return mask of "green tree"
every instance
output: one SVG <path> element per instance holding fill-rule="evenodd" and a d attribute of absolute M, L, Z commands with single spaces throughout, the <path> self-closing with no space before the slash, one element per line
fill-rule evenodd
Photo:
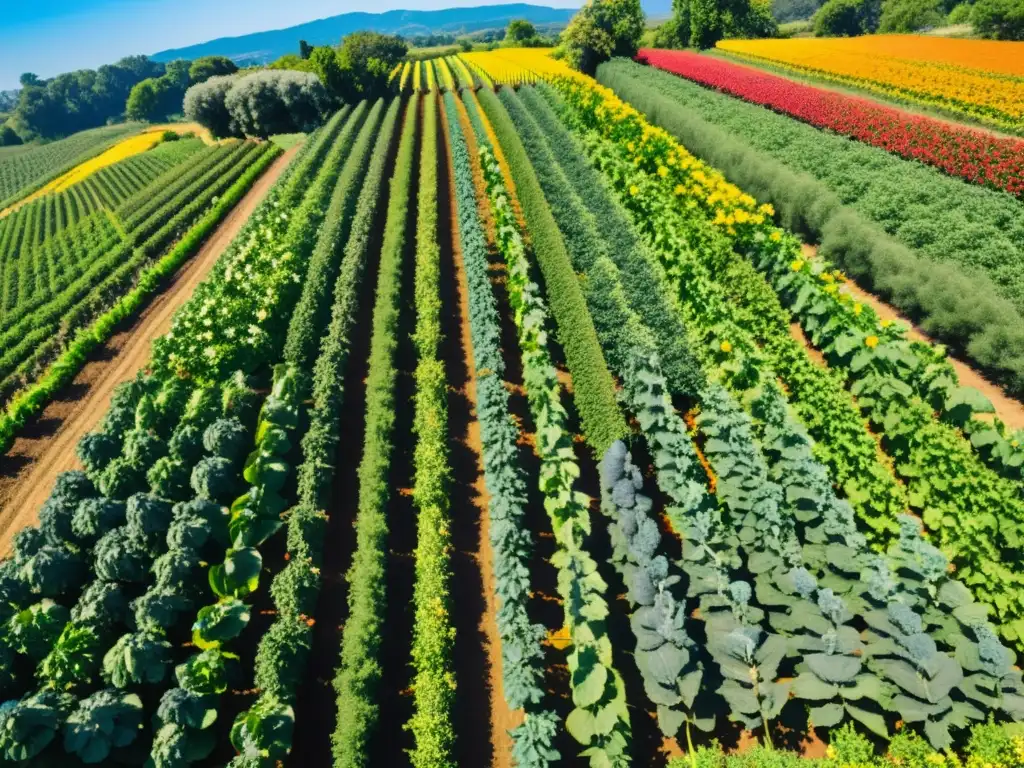
<path fill-rule="evenodd" d="M 388 78 L 395 65 L 404 59 L 408 51 L 408 45 L 401 37 L 368 31 L 354 32 L 345 37 L 338 52 L 338 62 L 345 75 L 344 85 L 337 93 L 344 101 L 353 102 L 359 99 L 375 97 L 386 92 L 388 87 Z M 321 78 L 325 85 L 332 90 L 332 86 Z"/>
<path fill-rule="evenodd" d="M 687 18 L 689 30 L 689 45 L 700 48 L 712 48 L 720 40 L 726 37 L 770 37 L 778 34 L 777 24 L 772 16 L 770 5 L 762 0 L 675 0 L 674 11 L 679 31 L 685 29 Z"/>
<path fill-rule="evenodd" d="M 579 71 L 593 75 L 598 65 L 614 56 L 634 56 L 637 50 L 644 31 L 645 19 L 639 0 L 589 0 L 571 20 L 561 36 L 561 47 L 568 64 Z"/>
<path fill-rule="evenodd" d="M 815 34 L 821 36 L 854 36 L 872 33 L 877 30 L 880 22 L 881 8 L 880 0 L 828 0 L 816 13 L 813 20 Z"/>
<path fill-rule="evenodd" d="M 517 19 L 511 21 L 508 25 L 506 32 L 505 41 L 512 43 L 517 43 L 529 40 L 537 36 L 535 26 L 527 20 L 523 19 Z"/>
<path fill-rule="evenodd" d="M 0 127 L 0 147 L 19 145 L 23 143 L 21 139 L 11 126 L 5 124 Z"/>
<path fill-rule="evenodd" d="M 126 105 L 126 115 L 130 120 L 151 121 L 156 121 L 164 118 L 163 105 L 165 97 L 166 86 L 163 78 L 149 78 L 136 84 L 132 89 L 128 97 Z"/>
<path fill-rule="evenodd" d="M 188 70 L 189 84 L 196 84 L 204 82 L 211 77 L 218 76 L 231 75 L 238 71 L 237 65 L 229 58 L 222 56 L 207 56 L 194 60 Z"/>
<path fill-rule="evenodd" d="M 317 47 L 312 51 L 309 61 L 312 66 L 313 71 L 330 93 L 340 97 L 345 92 L 347 80 L 346 75 L 341 66 L 337 51 L 330 47 Z"/>
<path fill-rule="evenodd" d="M 906 33 L 941 25 L 945 20 L 939 4 L 939 0 L 885 0 L 882 7 L 878 31 L 884 33 Z"/>
<path fill-rule="evenodd" d="M 24 87 L 27 87 L 41 84 L 40 78 L 35 73 L 27 72 L 21 75 L 19 79 L 20 85 Z"/>
<path fill-rule="evenodd" d="M 457 42 L 463 52 L 471 52 L 473 49 L 473 42 L 470 38 L 464 37 L 460 37 Z"/>
<path fill-rule="evenodd" d="M 971 15 L 971 19 L 976 31 L 984 37 L 999 40 L 1010 40 L 1019 41 L 1024 40 L 1024 0 L 977 0 Z"/>
<path fill-rule="evenodd" d="M 314 49 L 315 48 L 305 40 L 299 40 L 299 55 L 301 59 L 305 60 L 309 59 Z"/>

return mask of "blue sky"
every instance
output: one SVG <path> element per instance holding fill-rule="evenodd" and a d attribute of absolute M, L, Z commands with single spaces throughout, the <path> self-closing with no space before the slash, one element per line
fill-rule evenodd
<path fill-rule="evenodd" d="M 0 90 L 16 88 L 21 72 L 31 71 L 44 78 L 63 72 L 110 63 L 125 55 L 140 53 L 150 54 L 165 49 L 185 46 L 224 36 L 231 36 L 284 27 L 351 11 L 381 12 L 392 9 L 427 9 L 498 4 L 489 0 L 361 0 L 341 2 L 334 0 L 6 0 L 0 4 Z M 579 5 L 579 0 L 531 0 L 538 5 L 566 6 Z"/>

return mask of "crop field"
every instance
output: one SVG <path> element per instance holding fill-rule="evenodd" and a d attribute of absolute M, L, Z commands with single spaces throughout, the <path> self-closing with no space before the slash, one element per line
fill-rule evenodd
<path fill-rule="evenodd" d="M 1024 389 L 1019 297 L 996 264 L 965 261 L 970 246 L 948 242 L 941 257 L 882 231 L 886 219 L 844 194 L 900 178 L 922 210 L 901 213 L 941 222 L 929 194 L 1012 244 L 1021 201 L 1005 190 L 815 121 L 750 97 L 748 74 L 716 58 L 643 52 L 657 68 L 619 59 L 601 65 L 595 79 L 573 72 L 543 49 L 506 49 L 406 62 L 390 71 L 389 95 L 344 106 L 304 140 L 258 205 L 111 396 L 107 410 L 77 435 L 74 461 L 45 460 L 29 481 L 0 484 L 7 556 L 0 564 L 0 760 L 16 765 L 456 767 L 726 766 L 724 752 L 757 742 L 750 766 L 794 766 L 795 756 L 824 757 L 818 768 L 1007 768 L 1021 764 L 1024 738 L 1001 726 L 1024 721 L 1024 592 L 1021 404 L 1005 395 L 994 404 L 961 378 L 975 366 L 998 374 L 1007 393 Z M 226 197 L 280 154 L 273 142 L 186 149 L 129 191 L 141 168 L 96 181 L 96 206 L 74 221 L 47 195 L 24 224 L 29 249 L 32 280 L 13 278 L 13 314 L 51 318 L 43 344 L 94 288 L 109 298 L 138 289 L 109 284 L 127 263 L 162 264 Z M 889 316 L 834 263 L 913 304 L 931 336 L 950 342 L 960 356 Z M 856 185 L 796 164 L 820 144 L 834 153 L 831 164 L 877 175 Z M 921 269 L 915 296 L 858 237 L 870 225 L 889 263 Z M 949 274 L 973 314 L 951 323 Z M 36 296 L 43 266 L 68 298 Z M 32 332 L 3 322 L 5 348 Z M 757 140 L 777 118 L 778 147 Z M 122 254 L 90 278 L 103 253 Z M 828 235 L 811 247 L 814 225 Z"/>
<path fill-rule="evenodd" d="M 746 59 L 768 62 L 825 79 L 885 95 L 901 97 L 913 103 L 937 106 L 947 111 L 1017 133 L 1024 131 L 1024 43 L 951 39 L 921 36 L 872 35 L 846 39 L 730 40 L 718 42 L 718 50 Z"/>
<path fill-rule="evenodd" d="M 29 145 L 0 148 L 0 210 L 74 167 L 97 155 L 127 136 L 139 131 L 142 126 L 137 123 L 127 123 L 80 132 L 66 139 L 41 146 Z"/>

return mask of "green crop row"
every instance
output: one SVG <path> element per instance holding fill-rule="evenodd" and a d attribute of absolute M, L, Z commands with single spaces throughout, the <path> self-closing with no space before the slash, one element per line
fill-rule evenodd
<path fill-rule="evenodd" d="M 558 757 L 552 745 L 558 728 L 557 715 L 543 707 L 543 625 L 531 622 L 528 609 L 531 586 L 529 563 L 534 539 L 524 520 L 527 497 L 526 475 L 518 459 L 517 444 L 519 433 L 509 414 L 509 393 L 504 384 L 505 367 L 501 346 L 500 318 L 488 271 L 487 240 L 478 212 L 470 151 L 459 124 L 455 95 L 446 95 L 444 103 L 450 147 L 460 250 L 468 288 L 467 298 L 478 418 L 480 422 L 485 484 L 489 499 L 489 536 L 497 576 L 495 590 L 498 602 L 497 627 L 501 642 L 503 695 L 510 709 L 527 711 L 523 726 L 512 731 L 513 755 L 521 766 L 547 766 Z"/>
<path fill-rule="evenodd" d="M 506 156 L 531 238 L 531 245 L 540 265 L 558 331 L 558 339 L 564 351 L 569 370 L 573 378 L 574 398 L 588 443 L 601 456 L 614 440 L 626 435 L 626 426 L 616 403 L 614 382 L 608 370 L 581 290 L 576 280 L 569 257 L 553 216 L 546 203 L 537 177 L 505 108 L 493 92 L 484 90 L 480 92 L 481 105 L 495 130 Z"/>
<path fill-rule="evenodd" d="M 381 672 L 380 654 L 386 599 L 386 573 L 388 528 L 386 509 L 391 492 L 388 480 L 393 448 L 395 363 L 394 353 L 397 344 L 396 273 L 381 269 L 374 308 L 369 368 L 366 383 L 366 417 L 363 455 L 358 472 L 359 482 L 358 509 L 355 522 L 356 548 L 348 575 L 348 616 L 343 630 L 341 655 L 333 684 L 337 693 L 337 718 L 332 740 L 335 768 L 368 766 L 367 742 L 377 723 L 378 708 L 377 689 Z M 384 172 L 391 153 L 401 98 L 395 98 L 374 147 L 371 161 L 358 202 L 342 264 L 352 261 L 352 275 L 361 274 L 369 253 L 373 221 L 385 195 Z M 349 294 L 341 299 L 357 308 L 359 298 L 351 282 Z M 414 141 L 414 134 L 401 131 L 406 143 Z M 406 110 L 406 123 L 412 122 L 413 107 Z"/>
<path fill-rule="evenodd" d="M 343 166 L 314 249 L 310 258 L 307 274 L 302 285 L 302 292 L 291 318 L 284 349 L 285 360 L 304 369 L 311 367 L 316 357 L 319 337 L 309 330 L 323 327 L 328 322 L 330 294 L 337 278 L 339 262 L 336 255 L 347 243 L 358 197 L 371 158 L 370 149 L 378 133 L 378 125 L 384 105 L 379 101 L 371 111 L 355 139 L 350 153 Z M 393 102 L 385 119 L 392 122 L 397 118 L 398 104 Z"/>
<path fill-rule="evenodd" d="M 508 269 L 507 289 L 514 312 L 529 407 L 536 424 L 537 450 L 541 460 L 541 492 L 558 548 L 552 560 L 558 571 L 558 591 L 563 600 L 564 615 L 571 642 L 568 663 L 574 708 L 566 719 L 565 728 L 582 747 L 592 766 L 617 766 L 630 764 L 631 732 L 623 679 L 614 665 L 611 639 L 607 632 L 607 587 L 586 547 L 591 525 L 588 498 L 575 489 L 580 470 L 572 446 L 567 413 L 561 402 L 562 388 L 547 345 L 549 318 L 548 307 L 531 275 L 532 271 L 501 172 L 490 148 L 485 146 L 479 151 L 497 231 L 497 244 Z M 548 744 L 546 759 L 556 757 Z"/>

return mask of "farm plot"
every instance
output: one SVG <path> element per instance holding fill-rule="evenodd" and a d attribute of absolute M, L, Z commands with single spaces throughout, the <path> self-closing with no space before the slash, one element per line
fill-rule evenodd
<path fill-rule="evenodd" d="M 101 427 L 77 445 L 82 468 L 61 474 L 35 525 L 18 533 L 0 574 L 8 615 L 0 646 L 13 663 L 0 718 L 0 758 L 11 760 L 119 761 L 129 765 L 536 766 L 656 766 L 684 746 L 721 765 L 718 743 L 799 749 L 830 740 L 828 766 L 946 762 L 955 748 L 976 761 L 1022 748 L 1000 725 L 1024 720 L 1024 610 L 1017 538 L 1024 516 L 1019 475 L 986 447 L 1006 438 L 956 380 L 941 349 L 915 342 L 840 291 L 841 274 L 801 257 L 800 241 L 774 223 L 773 210 L 731 184 L 609 90 L 533 52 L 500 51 L 455 63 L 418 62 L 408 78 L 437 76 L 431 89 L 346 107 L 313 136 L 153 349 L 150 364 L 116 393 Z"/>
<path fill-rule="evenodd" d="M 137 123 L 126 123 L 81 132 L 65 139 L 41 146 L 30 145 L 0 148 L 0 210 L 96 155 L 127 136 L 140 131 L 144 125 Z"/>
<path fill-rule="evenodd" d="M 58 194 L 49 195 L 18 210 L 7 226 L 28 228 L 19 250 L 9 249 L 0 271 L 2 312 L 0 316 L 0 399 L 7 408 L 0 420 L 0 444 L 6 450 L 24 421 L 46 404 L 52 393 L 77 372 L 89 351 L 111 334 L 118 320 L 131 315 L 190 254 L 205 234 L 235 203 L 280 152 L 273 144 L 237 143 L 231 146 L 201 149 L 199 143 L 177 142 L 184 145 L 146 159 L 145 154 L 126 161 L 130 166 L 113 165 Z M 105 197 L 98 192 L 106 174 L 112 177 L 123 172 L 121 190 L 115 194 L 108 186 Z M 55 226 L 80 213 L 81 217 L 59 230 Z"/>
<path fill-rule="evenodd" d="M 895 304 L 935 337 L 952 346 L 1017 396 L 1024 390 L 1023 284 L 1018 266 L 1024 256 L 1024 204 L 1008 194 L 967 184 L 933 169 L 817 129 L 788 117 L 707 89 L 670 74 L 624 60 L 616 60 L 603 65 L 598 78 L 646 113 L 658 108 L 658 124 L 679 137 L 706 162 L 719 163 L 732 180 L 755 190 L 778 210 L 782 221 L 799 233 L 821 243 L 821 253 L 859 281 Z"/>

